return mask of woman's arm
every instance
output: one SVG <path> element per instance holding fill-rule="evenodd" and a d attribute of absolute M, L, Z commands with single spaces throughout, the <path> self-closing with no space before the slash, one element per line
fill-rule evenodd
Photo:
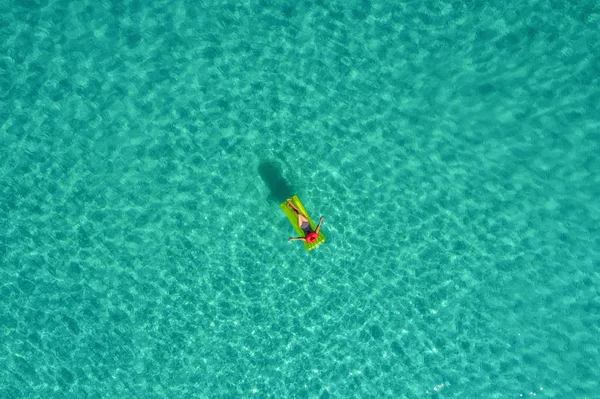
<path fill-rule="evenodd" d="M 319 223 L 315 231 L 318 234 L 320 230 L 322 222 L 323 222 L 323 218 L 325 217 L 321 216 Z"/>
<path fill-rule="evenodd" d="M 291 237 L 287 240 L 290 241 L 294 241 L 299 240 L 304 241 L 306 240 L 305 237 Z"/>

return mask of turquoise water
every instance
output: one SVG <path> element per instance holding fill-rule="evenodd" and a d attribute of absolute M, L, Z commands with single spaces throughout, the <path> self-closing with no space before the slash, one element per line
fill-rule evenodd
<path fill-rule="evenodd" d="M 0 398 L 520 398 L 598 398 L 600 386 L 600 6 L 594 1 L 564 2 L 543 0 L 517 6 L 490 2 L 405 2 L 392 7 L 385 1 L 83 1 L 24 0 L 0 3 L 0 274 Z M 313 218 L 323 215 L 326 243 L 311 253 L 286 239 L 294 233 L 277 202 L 291 192 L 298 194 Z"/>

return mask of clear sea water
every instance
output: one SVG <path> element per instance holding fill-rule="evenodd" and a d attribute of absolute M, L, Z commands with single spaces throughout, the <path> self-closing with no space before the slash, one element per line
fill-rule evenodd
<path fill-rule="evenodd" d="M 427 398 L 600 398 L 600 7 L 597 1 L 534 0 L 529 2 L 336 0 L 292 1 L 107 1 L 3 0 L 0 9 L 0 398 Z M 277 203 L 292 193 L 298 194 L 314 220 L 323 214 L 326 243 L 311 253 L 287 239 L 295 233 Z"/>

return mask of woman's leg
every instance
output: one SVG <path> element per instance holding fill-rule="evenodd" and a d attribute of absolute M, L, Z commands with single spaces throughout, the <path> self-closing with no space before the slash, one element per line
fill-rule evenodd
<path fill-rule="evenodd" d="M 301 227 L 303 222 L 308 222 L 308 219 L 298 211 L 298 210 L 293 204 L 289 198 L 287 201 L 287 206 L 297 215 L 298 219 L 298 226 Z"/>
<path fill-rule="evenodd" d="M 298 215 L 300 213 L 293 203 L 292 203 L 291 199 L 287 199 L 287 204 L 288 208 L 290 208 L 294 213 Z"/>

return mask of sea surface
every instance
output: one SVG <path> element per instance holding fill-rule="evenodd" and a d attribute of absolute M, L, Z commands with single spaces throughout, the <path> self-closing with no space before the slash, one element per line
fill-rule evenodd
<path fill-rule="evenodd" d="M 0 399 L 141 398 L 591 398 L 600 398 L 600 4 L 596 0 L 507 2 L 492 1 L 270 0 L 122 1 L 2 0 L 0 8 Z M 327 242 L 312 252 L 287 239 L 295 233 L 278 203 L 297 193 L 314 221 L 322 216 Z"/>

